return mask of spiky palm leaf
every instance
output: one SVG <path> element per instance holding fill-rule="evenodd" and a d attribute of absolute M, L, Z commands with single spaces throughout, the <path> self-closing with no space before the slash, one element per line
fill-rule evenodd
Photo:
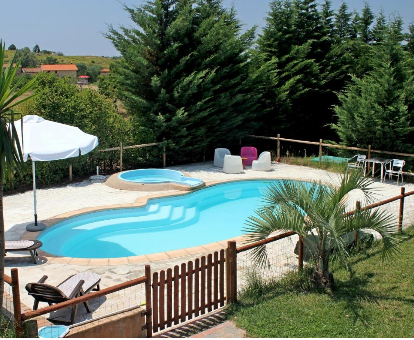
<path fill-rule="evenodd" d="M 368 211 L 358 211 L 352 216 L 347 216 L 346 212 L 350 199 L 349 194 L 354 190 L 360 190 L 364 197 L 365 202 L 372 202 L 375 193 L 372 187 L 373 181 L 357 172 L 352 172 L 342 175 L 335 184 L 326 184 L 319 181 L 307 183 L 288 180 L 283 180 L 275 184 L 271 184 L 265 192 L 263 198 L 264 206 L 256 211 L 254 216 L 249 217 L 245 229 L 249 237 L 249 241 L 258 241 L 266 238 L 272 233 L 279 231 L 293 231 L 302 237 L 304 244 L 314 257 L 315 267 L 318 267 L 318 257 L 322 256 L 329 257 L 333 248 L 346 261 L 348 254 L 346 236 L 355 231 L 370 229 L 378 232 L 381 236 L 383 244 L 382 255 L 384 259 L 393 255 L 396 251 L 396 241 L 392 234 L 397 230 L 395 220 L 391 215 L 379 209 Z M 254 248 L 252 255 L 259 265 L 268 265 L 266 245 Z"/>
<path fill-rule="evenodd" d="M 5 70 L 0 66 L 0 153 L 0 160 L 1 174 L 3 181 L 6 177 L 10 178 L 13 172 L 22 162 L 22 152 L 14 124 L 16 114 L 15 110 L 19 105 L 33 97 L 33 95 L 20 99 L 20 97 L 33 87 L 34 79 L 30 81 L 20 88 L 20 86 L 24 80 L 21 76 L 12 86 L 13 81 L 16 76 L 17 71 L 20 66 L 20 61 L 16 61 L 16 53 Z M 4 62 L 5 44 L 0 40 L 0 65 L 3 66 Z"/>
<path fill-rule="evenodd" d="M 19 90 L 23 78 L 18 79 L 16 83 L 12 85 L 18 69 L 20 65 L 20 61 L 16 63 L 16 54 L 7 67 L 3 70 L 5 50 L 5 45 L 0 39 L 0 173 L 1 171 L 0 180 L 0 306 L 3 302 L 4 280 L 4 258 L 5 242 L 4 227 L 3 204 L 3 183 L 6 178 L 11 178 L 13 172 L 23 164 L 23 157 L 21 148 L 14 123 L 15 111 L 18 106 L 32 97 L 32 95 L 22 99 L 19 98 L 33 86 L 34 80 L 30 81 Z M 0 320 L 1 318 L 1 309 L 0 311 Z"/>

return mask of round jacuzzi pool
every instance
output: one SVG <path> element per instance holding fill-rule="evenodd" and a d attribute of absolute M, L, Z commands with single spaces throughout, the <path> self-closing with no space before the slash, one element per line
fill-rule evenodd
<path fill-rule="evenodd" d="M 134 170 L 122 172 L 118 176 L 119 179 L 127 182 L 148 184 L 152 184 L 173 183 L 190 186 L 195 186 L 199 185 L 203 183 L 203 181 L 197 178 L 185 177 L 184 174 L 178 171 L 166 169 L 140 169 L 138 170 Z"/>

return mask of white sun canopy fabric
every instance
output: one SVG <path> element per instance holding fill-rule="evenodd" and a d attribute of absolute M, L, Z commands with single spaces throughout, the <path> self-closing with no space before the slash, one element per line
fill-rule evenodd
<path fill-rule="evenodd" d="M 20 120 L 15 122 L 15 125 L 22 149 L 24 160 L 26 162 L 29 156 L 32 161 L 48 161 L 64 159 L 75 157 L 86 154 L 93 150 L 98 144 L 98 137 L 85 133 L 76 127 L 46 120 L 36 115 L 23 116 L 23 138 L 21 128 L 22 125 Z"/>

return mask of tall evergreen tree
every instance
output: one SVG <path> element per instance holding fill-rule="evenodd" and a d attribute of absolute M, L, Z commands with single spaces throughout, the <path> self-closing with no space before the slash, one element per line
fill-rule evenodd
<path fill-rule="evenodd" d="M 372 29 L 371 27 L 374 21 L 375 17 L 368 3 L 366 2 L 365 1 L 365 5 L 362 11 L 362 15 L 359 17 L 359 21 L 357 23 L 357 29 L 359 38 L 365 43 L 371 43 L 373 39 L 373 34 Z"/>
<path fill-rule="evenodd" d="M 287 0 L 281 1 L 273 0 L 271 4 L 266 26 L 258 41 L 259 60 L 266 62 L 273 72 L 275 83 L 269 82 L 273 88 L 267 87 L 267 93 L 262 96 L 263 100 L 271 105 L 272 109 L 265 117 L 266 133 L 274 134 L 279 132 L 289 136 L 313 137 L 317 135 L 326 137 L 329 131 L 324 131 L 324 126 L 331 121 L 332 114 L 328 108 L 334 98 L 329 92 L 332 78 L 328 74 L 332 69 L 331 60 L 329 54 L 333 40 L 332 12 L 330 6 L 330 2 L 326 1 L 320 12 L 315 0 Z M 275 99 L 272 105 L 271 97 Z"/>
<path fill-rule="evenodd" d="M 387 30 L 387 21 L 383 10 L 382 8 L 377 18 L 374 26 L 372 30 L 372 34 L 373 40 L 377 43 L 382 42 L 384 41 Z"/>
<path fill-rule="evenodd" d="M 409 52 L 413 57 L 414 55 L 414 22 L 412 22 L 409 26 L 408 28 L 409 32 L 405 35 L 405 39 L 406 41 L 405 50 Z"/>
<path fill-rule="evenodd" d="M 228 10 L 224 8 L 220 0 L 156 0 L 135 8 L 125 7 L 137 27 L 131 28 L 123 27 L 118 31 L 111 27 L 107 36 L 122 55 L 123 59 L 115 63 L 113 71 L 119 85 L 120 97 L 124 102 L 127 109 L 134 117 L 140 129 L 151 130 L 159 141 L 165 139 L 172 142 L 171 146 L 183 151 L 181 155 L 176 152 L 177 158 L 192 154 L 199 155 L 209 147 L 229 142 L 254 131 L 258 96 L 255 90 L 255 81 L 249 75 L 248 63 L 249 57 L 248 51 L 253 41 L 254 29 L 241 34 L 241 25 L 232 9 Z"/>
<path fill-rule="evenodd" d="M 412 140 L 414 125 L 413 97 L 414 91 L 414 80 L 412 71 L 407 65 L 407 60 L 402 47 L 394 38 L 393 25 L 389 25 L 384 42 L 375 46 L 371 59 L 373 70 L 363 77 L 354 77 L 345 92 L 339 94 L 340 104 L 334 108 L 339 122 L 334 126 L 343 144 L 365 147 L 369 145 L 377 149 L 400 151 L 412 150 Z"/>
<path fill-rule="evenodd" d="M 334 29 L 335 37 L 338 42 L 342 42 L 346 40 L 351 38 L 352 34 L 351 17 L 352 17 L 351 13 L 348 12 L 348 6 L 346 2 L 343 2 L 336 13 L 335 14 Z"/>

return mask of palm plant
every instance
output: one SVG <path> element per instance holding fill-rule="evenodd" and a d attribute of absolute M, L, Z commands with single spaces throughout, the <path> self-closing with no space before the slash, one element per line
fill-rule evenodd
<path fill-rule="evenodd" d="M 6 179 L 11 179 L 13 173 L 23 165 L 22 151 L 20 145 L 14 123 L 17 107 L 23 102 L 31 98 L 33 96 L 27 96 L 22 99 L 21 96 L 31 89 L 34 83 L 34 79 L 22 87 L 23 76 L 14 83 L 17 71 L 20 65 L 20 61 L 16 61 L 16 56 L 13 57 L 8 66 L 4 69 L 5 44 L 0 39 L 0 307 L 3 301 L 4 281 L 4 262 L 5 238 L 4 227 L 3 204 L 3 184 Z M 1 307 L 0 309 L 0 319 L 1 317 Z"/>
<path fill-rule="evenodd" d="M 379 209 L 371 210 L 363 210 L 359 209 L 352 215 L 347 215 L 346 211 L 350 201 L 350 191 L 359 190 L 363 195 L 365 202 L 373 202 L 374 192 L 372 187 L 373 181 L 357 172 L 349 172 L 338 178 L 339 183 L 325 184 L 320 181 L 308 183 L 286 180 L 270 185 L 264 194 L 264 206 L 256 211 L 256 215 L 248 218 L 246 230 L 252 242 L 264 239 L 276 231 L 294 231 L 302 238 L 304 245 L 310 253 L 314 268 L 311 280 L 317 285 L 328 288 L 334 284 L 333 276 L 329 269 L 329 263 L 330 257 L 333 252 L 346 262 L 349 252 L 349 245 L 350 235 L 365 229 L 370 229 L 379 233 L 383 245 L 381 254 L 384 259 L 393 255 L 397 250 L 397 243 L 392 234 L 397 231 L 397 225 L 393 216 Z M 255 248 L 252 256 L 259 265 L 266 265 L 268 261 L 268 256 L 265 245 Z"/>

